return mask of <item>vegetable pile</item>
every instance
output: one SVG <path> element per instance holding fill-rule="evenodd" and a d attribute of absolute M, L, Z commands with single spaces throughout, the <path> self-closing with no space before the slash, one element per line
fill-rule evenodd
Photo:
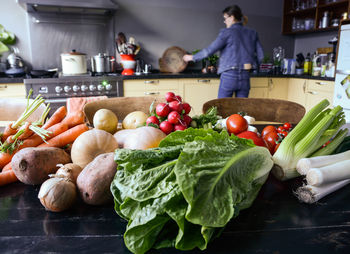
<path fill-rule="evenodd" d="M 111 186 L 111 190 L 115 200 L 115 211 L 128 222 L 124 237 L 125 244 L 129 250 L 135 253 L 144 253 L 152 248 L 159 248 L 174 247 L 180 250 L 190 250 L 197 247 L 204 250 L 211 239 L 219 234 L 224 226 L 242 210 L 250 206 L 264 183 L 273 165 L 268 149 L 256 146 L 249 140 L 239 138 L 224 131 L 220 133 L 212 130 L 196 129 L 191 128 L 172 133 L 162 140 L 158 148 L 143 150 L 117 149 L 115 153 L 115 160 L 118 165 L 117 172 Z"/>
<path fill-rule="evenodd" d="M 342 141 L 348 133 L 348 129 L 340 129 L 345 123 L 344 114 L 341 107 L 337 106 L 332 109 L 325 109 L 329 104 L 328 100 L 324 99 L 305 114 L 305 115 L 302 119 L 284 139 L 281 143 L 279 148 L 273 156 L 274 163 L 278 166 L 274 166 L 273 173 L 279 179 L 286 180 L 300 175 L 296 170 L 296 164 L 301 158 L 318 156 L 331 154 Z M 328 145 L 324 146 L 330 139 L 331 141 Z"/>

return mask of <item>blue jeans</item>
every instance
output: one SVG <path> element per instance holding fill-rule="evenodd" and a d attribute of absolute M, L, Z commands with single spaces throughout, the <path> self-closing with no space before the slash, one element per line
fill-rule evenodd
<path fill-rule="evenodd" d="M 250 88 L 250 80 L 249 71 L 243 70 L 229 70 L 222 73 L 221 74 L 220 79 L 220 83 L 218 95 L 218 98 L 232 97 L 234 92 L 236 97 L 248 97 Z"/>

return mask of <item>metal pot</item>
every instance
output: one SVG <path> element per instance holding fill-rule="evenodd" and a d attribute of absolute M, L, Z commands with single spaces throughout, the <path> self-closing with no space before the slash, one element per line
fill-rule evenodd
<path fill-rule="evenodd" d="M 62 71 L 63 75 L 73 75 L 86 74 L 87 72 L 86 55 L 83 53 L 76 52 L 75 50 L 70 51 L 72 52 L 66 53 L 62 53 L 61 55 L 62 67 Z"/>
<path fill-rule="evenodd" d="M 105 53 L 99 53 L 98 55 L 91 57 L 91 64 L 92 72 L 101 73 L 106 73 L 115 72 L 115 61 L 114 57 L 109 56 Z"/>

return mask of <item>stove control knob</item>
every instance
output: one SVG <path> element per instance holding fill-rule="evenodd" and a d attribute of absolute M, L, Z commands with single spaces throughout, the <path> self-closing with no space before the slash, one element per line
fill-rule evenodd
<path fill-rule="evenodd" d="M 80 86 L 76 85 L 74 85 L 72 89 L 73 89 L 74 92 L 78 92 L 80 90 Z"/>
<path fill-rule="evenodd" d="M 64 86 L 64 91 L 67 93 L 71 91 L 71 87 L 69 86 Z"/>
<path fill-rule="evenodd" d="M 56 93 L 61 93 L 63 90 L 61 86 L 56 86 L 55 89 Z"/>
<path fill-rule="evenodd" d="M 97 86 L 97 90 L 99 91 L 103 91 L 104 90 L 104 86 L 100 84 Z"/>
<path fill-rule="evenodd" d="M 107 84 L 106 86 L 106 90 L 108 90 L 108 91 L 112 89 L 112 85 L 111 84 Z"/>
<path fill-rule="evenodd" d="M 95 86 L 97 85 L 90 85 L 89 88 L 90 91 L 95 91 L 97 87 Z"/>
<path fill-rule="evenodd" d="M 81 87 L 81 91 L 84 92 L 88 90 L 88 86 L 86 85 L 82 85 Z"/>

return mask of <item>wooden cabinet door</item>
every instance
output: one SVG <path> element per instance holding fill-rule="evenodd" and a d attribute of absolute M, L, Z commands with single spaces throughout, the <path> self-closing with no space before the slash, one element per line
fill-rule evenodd
<path fill-rule="evenodd" d="M 180 83 L 183 85 L 183 89 L 184 93 L 183 97 L 185 102 L 189 103 L 193 107 L 189 115 L 193 116 L 196 115 L 200 115 L 202 112 L 202 107 L 205 102 L 217 98 L 218 90 L 220 81 L 218 79 L 181 79 Z"/>
<path fill-rule="evenodd" d="M 26 98 L 26 94 L 25 87 L 23 83 L 10 83 L 8 84 L 0 84 L 0 98 Z"/>
<path fill-rule="evenodd" d="M 268 78 L 251 78 L 250 81 L 250 86 L 251 86 L 248 98 L 268 98 Z"/>
<path fill-rule="evenodd" d="M 330 103 L 329 107 L 332 107 L 333 103 L 334 83 L 333 81 L 310 80 L 309 80 L 308 82 L 306 96 L 306 109 L 307 111 L 324 99 L 327 99 Z"/>
<path fill-rule="evenodd" d="M 150 95 L 152 96 L 165 95 L 165 93 L 170 91 L 173 92 L 178 95 L 182 95 L 179 91 L 179 84 L 178 79 L 141 79 L 139 80 L 124 80 L 123 84 L 124 90 L 124 96 L 126 97 L 130 97 L 145 96 Z"/>
<path fill-rule="evenodd" d="M 304 106 L 306 106 L 306 92 L 307 80 L 305 79 L 290 78 L 288 82 L 288 100 L 298 103 Z"/>
<path fill-rule="evenodd" d="M 275 99 L 288 100 L 288 79 L 286 78 L 269 78 L 268 81 L 268 98 Z"/>

